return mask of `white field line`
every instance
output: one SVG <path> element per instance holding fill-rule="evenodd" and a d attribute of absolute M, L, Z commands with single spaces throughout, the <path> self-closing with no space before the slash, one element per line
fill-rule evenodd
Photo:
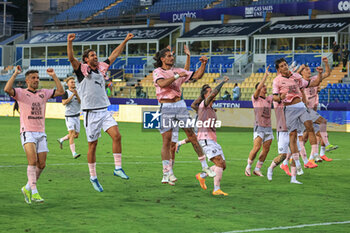
<path fill-rule="evenodd" d="M 45 165 L 50 166 L 70 166 L 83 165 L 87 165 L 87 162 L 82 163 L 76 162 L 78 163 L 51 163 L 53 164 L 48 163 Z M 126 161 L 122 163 L 125 164 L 161 164 L 161 161 L 146 161 L 128 162 Z M 10 168 L 23 167 L 27 167 L 27 165 L 25 164 L 19 164 L 15 165 L 0 165 L 0 168 Z M 177 164 L 183 164 L 194 163 L 198 163 L 199 161 L 197 160 L 193 160 L 195 161 L 176 161 Z M 114 165 L 114 163 L 112 162 L 103 162 L 99 163 L 95 163 L 98 165 Z M 234 162 L 234 160 L 247 161 L 245 160 L 247 159 L 234 159 L 226 161 L 227 163 Z M 350 159 L 345 159 L 342 161 L 346 160 L 350 161 Z"/>
<path fill-rule="evenodd" d="M 292 229 L 308 227 L 323 226 L 341 224 L 350 224 L 350 221 L 344 221 L 342 222 L 327 222 L 323 223 L 307 224 L 292 226 L 284 226 L 268 228 L 261 228 L 253 229 L 239 230 L 224 232 L 221 233 L 234 233 L 253 232 L 266 231 L 281 230 Z"/>

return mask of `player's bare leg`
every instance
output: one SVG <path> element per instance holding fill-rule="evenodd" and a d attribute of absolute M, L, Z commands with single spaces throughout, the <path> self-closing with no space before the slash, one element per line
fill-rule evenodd
<path fill-rule="evenodd" d="M 88 151 L 87 156 L 88 164 L 90 175 L 90 181 L 92 184 L 95 190 L 99 192 L 103 192 L 103 189 L 97 179 L 96 166 L 96 149 L 98 142 L 98 140 L 92 142 L 88 142 Z"/>
<path fill-rule="evenodd" d="M 307 133 L 308 131 L 309 141 L 311 145 L 311 154 L 309 158 L 309 163 L 316 165 L 314 159 L 318 154 L 317 139 L 314 130 L 313 126 L 313 122 L 311 120 L 307 120 L 309 121 L 304 122 L 304 126 L 305 126 Z"/>
<path fill-rule="evenodd" d="M 69 139 L 70 149 L 72 153 L 73 158 L 78 159 L 76 158 L 80 157 L 80 154 L 76 153 L 75 149 L 75 145 L 74 140 L 76 138 L 78 138 L 79 134 L 80 133 L 78 133 L 74 130 L 70 130 L 68 134 Z"/>
<path fill-rule="evenodd" d="M 200 146 L 196 136 L 192 128 L 185 128 L 183 129 L 186 134 L 189 141 L 191 142 L 194 149 L 197 154 L 198 158 L 200 161 L 202 166 L 202 170 L 207 173 L 209 177 L 214 177 L 216 173 L 211 170 L 210 169 L 206 161 L 206 157 L 201 146 Z"/>
<path fill-rule="evenodd" d="M 255 138 L 253 144 L 253 149 L 250 151 L 249 156 L 247 161 L 247 165 L 245 169 L 245 175 L 247 176 L 251 176 L 251 167 L 257 154 L 259 151 L 262 145 L 262 138 L 260 138 L 259 136 Z"/>
<path fill-rule="evenodd" d="M 129 178 L 125 173 L 125 172 L 122 167 L 122 154 L 121 135 L 118 126 L 115 125 L 115 126 L 110 127 L 106 132 L 108 133 L 112 140 L 112 150 L 115 164 L 114 175 L 119 177 L 123 179 L 129 179 Z"/>
<path fill-rule="evenodd" d="M 171 165 L 170 164 L 170 159 L 172 158 L 171 153 L 171 144 L 172 134 L 172 130 L 171 130 L 164 132 L 162 135 L 163 144 L 162 147 L 161 154 L 163 169 L 163 174 L 162 183 L 171 185 L 175 185 L 175 183 L 169 180 L 170 174 Z"/>
<path fill-rule="evenodd" d="M 335 146 L 329 143 L 327 129 L 327 120 L 325 118 L 321 117 L 320 117 L 314 122 L 320 125 L 320 134 L 323 141 L 326 147 L 326 151 L 329 151 L 334 150 L 338 148 L 339 147 L 335 145 Z"/>
<path fill-rule="evenodd" d="M 35 143 L 27 143 L 24 145 L 24 149 L 27 157 L 28 163 L 27 172 L 28 182 L 26 186 L 22 188 L 22 193 L 23 193 L 25 197 L 25 201 L 30 205 L 31 201 L 38 202 L 42 202 L 45 200 L 40 197 L 40 196 L 37 189 L 37 163 L 40 167 L 44 168 L 45 166 L 46 156 L 46 152 L 44 153 L 39 153 L 41 154 L 40 159 L 40 161 L 38 161 L 38 155 L 36 151 L 36 147 Z M 38 177 L 39 177 L 42 170 L 38 170 Z"/>
<path fill-rule="evenodd" d="M 320 144 L 321 144 L 320 151 L 320 156 L 322 159 L 323 160 L 329 162 L 333 160 L 333 159 L 327 157 L 325 153 L 326 153 L 326 148 L 325 144 L 322 139 L 321 137 Z"/>
<path fill-rule="evenodd" d="M 169 176 L 170 181 L 175 182 L 177 181 L 177 179 L 174 174 L 173 169 L 175 161 L 175 154 L 177 143 L 172 141 L 170 147 L 170 151 L 171 157 L 169 165 L 170 163 L 170 178 Z"/>
<path fill-rule="evenodd" d="M 264 177 L 263 176 L 261 172 L 261 168 L 263 164 L 266 159 L 267 156 L 270 149 L 271 143 L 272 143 L 272 139 L 265 141 L 262 146 L 262 151 L 260 152 L 259 159 L 257 163 L 253 173 L 258 176 Z"/>
<path fill-rule="evenodd" d="M 271 181 L 272 180 L 273 172 L 274 168 L 280 164 L 286 159 L 287 155 L 288 154 L 282 153 L 284 154 L 279 154 L 278 156 L 274 158 L 269 168 L 268 167 L 267 175 L 267 179 Z"/>
<path fill-rule="evenodd" d="M 214 195 L 221 195 L 228 196 L 228 193 L 223 192 L 220 187 L 220 180 L 221 182 L 223 172 L 226 168 L 226 163 L 222 156 L 220 155 L 218 156 L 216 156 L 210 160 L 215 164 L 215 165 L 210 168 L 216 173 L 216 176 L 214 178 L 214 189 L 212 193 Z"/>

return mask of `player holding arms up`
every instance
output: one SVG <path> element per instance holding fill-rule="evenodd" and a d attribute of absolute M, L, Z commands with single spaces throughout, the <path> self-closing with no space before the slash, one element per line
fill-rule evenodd
<path fill-rule="evenodd" d="M 72 153 L 73 158 L 77 159 L 80 155 L 75 151 L 75 147 L 74 138 L 78 138 L 80 130 L 80 103 L 81 101 L 76 89 L 74 77 L 69 77 L 65 80 L 69 89 L 65 91 L 62 97 L 62 103 L 65 107 L 65 118 L 68 134 L 58 140 L 61 149 L 62 149 L 64 141 L 69 139 L 70 148 Z"/>
<path fill-rule="evenodd" d="M 306 81 L 297 73 L 293 73 L 289 71 L 288 66 L 284 58 L 276 60 L 275 65 L 279 74 L 277 76 L 273 81 L 273 99 L 277 102 L 283 102 L 287 129 L 288 129 L 290 140 L 290 149 L 297 168 L 301 167 L 299 157 L 297 142 L 297 130 L 301 128 L 303 123 L 309 135 L 310 143 L 312 148 L 310 162 L 314 164 L 313 157 L 318 154 L 317 142 L 310 115 L 305 105 L 302 101 L 302 94 L 301 89 L 319 85 L 323 69 L 320 67 L 316 68 L 319 73 L 317 78 L 312 81 Z"/>
<path fill-rule="evenodd" d="M 45 115 L 46 103 L 49 99 L 63 94 L 64 90 L 53 69 L 49 68 L 47 72 L 54 80 L 57 89 L 38 89 L 39 83 L 39 72 L 36 70 L 28 70 L 25 74 L 25 80 L 27 85 L 27 89 L 17 88 L 13 88 L 13 84 L 18 74 L 21 74 L 21 67 L 17 66 L 14 73 L 5 86 L 4 91 L 7 93 L 17 101 L 21 110 L 20 113 L 20 132 L 22 145 L 26 154 L 28 162 L 27 172 L 28 182 L 22 189 L 26 202 L 30 205 L 32 201 L 37 202 L 43 202 L 44 200 L 39 194 L 36 185 L 41 173 L 45 167 L 48 149 L 45 131 Z"/>
<path fill-rule="evenodd" d="M 265 84 L 266 79 L 269 73 L 268 71 L 269 67 L 267 67 L 263 78 L 260 83 L 257 83 L 255 87 L 255 91 L 252 97 L 252 101 L 254 109 L 255 115 L 254 138 L 254 143 L 253 148 L 250 152 L 247 162 L 247 165 L 245 171 L 245 176 L 251 176 L 251 166 L 253 163 L 255 158 L 261 147 L 263 148 L 259 156 L 259 159 L 254 170 L 253 174 L 259 176 L 263 176 L 260 170 L 265 160 L 270 149 L 271 144 L 273 139 L 274 139 L 271 124 L 271 118 L 272 96 L 266 96 L 267 90 Z"/>
<path fill-rule="evenodd" d="M 222 191 L 220 187 L 220 183 L 222 176 L 223 172 L 226 167 L 225 158 L 221 146 L 217 142 L 216 129 L 214 123 L 214 127 L 198 127 L 198 133 L 197 137 L 208 159 L 208 160 L 212 161 L 215 165 L 210 168 L 216 175 L 214 178 L 214 189 L 212 193 L 214 195 L 222 195 L 227 196 L 228 194 Z M 216 96 L 220 91 L 222 87 L 229 79 L 226 75 L 222 82 L 212 90 L 208 85 L 203 85 L 201 92 L 201 97 L 203 101 L 200 103 L 198 111 L 198 121 L 204 122 L 210 120 L 213 122 L 217 120 L 216 112 L 214 110 L 212 106 Z M 196 177 L 200 183 L 200 185 L 204 190 L 208 189 L 205 183 L 205 178 L 208 177 L 206 173 L 202 172 L 197 174 Z"/>
<path fill-rule="evenodd" d="M 109 67 L 123 51 L 127 42 L 133 38 L 133 34 L 129 33 L 121 44 L 113 50 L 108 59 L 103 62 L 98 62 L 96 52 L 90 49 L 84 51 L 81 64 L 74 56 L 73 47 L 72 43 L 75 38 L 75 34 L 69 34 L 67 38 L 67 50 L 68 58 L 77 76 L 79 84 L 79 93 L 81 100 L 81 109 L 83 110 L 84 122 L 88 143 L 88 153 L 87 155 L 90 174 L 90 181 L 96 191 L 102 192 L 103 188 L 98 181 L 96 171 L 96 149 L 99 136 L 100 137 L 102 129 L 109 134 L 113 141 L 112 145 L 112 149 L 115 162 L 115 166 L 114 175 L 125 179 L 129 179 L 122 168 L 121 163 L 121 154 L 122 150 L 121 145 L 121 135 L 119 131 L 118 125 L 107 108 L 110 104 L 109 100 L 105 91 L 105 79 L 106 73 Z"/>
<path fill-rule="evenodd" d="M 191 79 L 199 79 L 203 76 L 208 59 L 205 57 L 200 57 L 201 64 L 200 68 L 195 72 L 187 71 L 183 69 L 173 67 L 174 63 L 174 57 L 172 53 L 169 49 L 162 49 L 156 53 L 154 66 L 156 68 L 153 72 L 153 79 L 156 89 L 157 99 L 161 104 L 160 116 L 161 124 L 160 132 L 162 136 L 163 142 L 161 153 L 163 168 L 163 174 L 162 183 L 167 183 L 174 186 L 174 181 L 170 179 L 171 174 L 171 168 L 170 164 L 171 154 L 170 148 L 172 135 L 172 130 L 177 127 L 173 125 L 176 124 L 180 121 L 186 124 L 183 129 L 191 142 L 197 154 L 202 166 L 203 171 L 207 172 L 212 178 L 216 174 L 210 170 L 206 162 L 204 152 L 200 146 L 191 126 L 187 125 L 187 123 L 190 118 L 185 102 L 181 98 L 181 93 L 180 86 Z"/>

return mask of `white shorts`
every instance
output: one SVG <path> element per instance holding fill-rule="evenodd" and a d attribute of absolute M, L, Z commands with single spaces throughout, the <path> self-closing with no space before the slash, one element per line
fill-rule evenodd
<path fill-rule="evenodd" d="M 80 132 L 80 116 L 77 116 L 73 117 L 65 117 L 66 127 L 67 125 L 67 130 L 69 131 L 73 130 L 78 133 Z"/>
<path fill-rule="evenodd" d="M 172 137 L 171 141 L 175 143 L 179 142 L 178 141 L 179 131 L 179 127 L 175 127 L 177 128 L 172 129 Z"/>
<path fill-rule="evenodd" d="M 177 123 L 181 121 L 185 124 L 183 128 L 192 128 L 188 125 L 187 124 L 187 120 L 191 118 L 187 109 L 187 108 L 186 104 L 184 100 L 180 100 L 180 101 L 173 103 L 162 103 L 160 109 L 161 116 L 160 117 L 161 124 L 160 133 L 162 134 L 166 132 L 175 128 L 173 123 Z"/>
<path fill-rule="evenodd" d="M 303 102 L 299 102 L 299 103 L 287 106 L 284 108 L 286 123 L 287 127 L 289 132 L 300 129 L 301 125 L 303 125 L 305 121 L 311 120 L 310 115 L 308 110 Z"/>
<path fill-rule="evenodd" d="M 87 141 L 90 142 L 96 141 L 101 135 L 101 128 L 105 131 L 107 131 L 110 127 L 119 125 L 117 123 L 112 116 L 112 113 L 110 112 L 106 109 L 103 109 L 99 110 L 93 110 L 83 111 L 84 120 L 84 124 L 86 131 Z"/>
<path fill-rule="evenodd" d="M 210 160 L 215 157 L 220 155 L 223 159 L 224 161 L 225 159 L 221 146 L 218 143 L 213 140 L 208 139 L 206 140 L 199 140 L 199 144 L 200 144 L 204 152 L 208 159 L 209 160 Z"/>
<path fill-rule="evenodd" d="M 41 132 L 24 132 L 20 134 L 21 140 L 21 141 L 23 148 L 26 143 L 35 143 L 36 147 L 36 152 L 39 153 L 45 152 L 49 152 L 47 145 L 47 136 L 45 133 Z"/>
<path fill-rule="evenodd" d="M 274 139 L 273 132 L 271 127 L 267 127 L 255 126 L 254 129 L 253 140 L 254 140 L 258 137 L 259 137 L 265 142 L 269 140 L 273 140 Z"/>
<path fill-rule="evenodd" d="M 280 131 L 282 132 L 277 131 L 277 137 L 278 149 L 278 153 L 281 154 L 286 154 L 288 153 L 289 145 L 289 134 L 288 132 Z"/>
<path fill-rule="evenodd" d="M 303 132 L 304 133 L 306 129 L 304 125 L 303 123 L 297 131 L 298 138 L 299 136 L 303 136 Z M 320 131 L 320 127 L 319 124 L 313 123 L 314 132 L 316 133 Z"/>
<path fill-rule="evenodd" d="M 308 109 L 310 117 L 312 121 L 313 122 L 317 121 L 317 118 L 318 120 L 321 116 L 318 112 L 313 109 L 310 108 Z"/>

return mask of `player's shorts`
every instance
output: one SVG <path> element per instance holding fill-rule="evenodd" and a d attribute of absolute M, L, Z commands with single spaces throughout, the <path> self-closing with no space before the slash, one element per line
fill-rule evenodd
<path fill-rule="evenodd" d="M 161 117 L 160 115 L 161 124 L 160 133 L 162 134 L 170 130 L 175 128 L 174 124 L 179 124 L 177 123 L 181 122 L 184 124 L 182 128 L 192 128 L 192 125 L 187 124 L 192 121 L 188 111 L 187 108 L 186 104 L 184 100 L 180 100 L 180 101 L 173 103 L 162 103 L 160 109 Z"/>
<path fill-rule="evenodd" d="M 173 129 L 172 132 L 172 137 L 171 141 L 175 143 L 179 142 L 178 141 L 179 131 L 179 127 L 177 127 Z"/>
<path fill-rule="evenodd" d="M 172 139 L 171 141 L 175 143 L 177 143 L 179 139 L 178 140 L 179 134 L 179 128 L 178 126 L 176 127 L 172 130 Z M 194 132 L 197 136 L 198 132 L 198 128 L 195 123 L 194 131 Z M 195 122 L 197 121 L 198 116 L 195 117 Z"/>
<path fill-rule="evenodd" d="M 273 140 L 274 139 L 273 132 L 271 127 L 267 127 L 255 126 L 254 129 L 253 139 L 255 140 L 258 136 L 259 137 L 265 142 L 269 140 Z"/>
<path fill-rule="evenodd" d="M 215 141 L 210 139 L 205 139 L 203 140 L 199 140 L 199 144 L 200 144 L 204 152 L 208 159 L 209 160 L 210 160 L 215 157 L 221 155 L 224 161 L 225 159 L 221 146 Z"/>
<path fill-rule="evenodd" d="M 103 131 L 106 131 L 111 127 L 119 125 L 117 123 L 112 116 L 112 113 L 110 112 L 106 109 L 102 109 L 100 110 L 91 110 L 83 111 L 84 120 L 84 124 L 86 131 L 87 141 L 90 142 L 96 141 L 101 135 L 101 129 L 103 129 Z"/>
<path fill-rule="evenodd" d="M 67 130 L 69 131 L 73 130 L 78 133 L 80 132 L 80 116 L 66 116 L 65 119 Z"/>
<path fill-rule="evenodd" d="M 299 136 L 303 136 L 303 132 L 304 133 L 306 129 L 303 123 L 297 131 L 298 138 Z M 319 124 L 313 123 L 314 132 L 316 133 L 320 131 L 320 127 Z"/>
<path fill-rule="evenodd" d="M 312 121 L 313 122 L 314 122 L 322 116 L 318 113 L 318 112 L 311 108 L 308 109 L 310 117 Z"/>
<path fill-rule="evenodd" d="M 289 145 L 289 132 L 285 131 L 277 131 L 277 135 L 278 151 L 279 154 L 286 154 L 288 153 Z"/>
<path fill-rule="evenodd" d="M 300 124 L 300 126 L 297 130 L 297 135 L 298 137 L 303 136 L 303 132 L 304 133 L 306 129 L 304 125 L 305 124 Z"/>
<path fill-rule="evenodd" d="M 286 124 L 289 132 L 300 129 L 302 124 L 307 121 L 310 120 L 311 120 L 308 110 L 303 102 L 299 102 L 299 103 L 287 106 L 285 106 L 284 110 L 285 112 Z"/>
<path fill-rule="evenodd" d="M 21 140 L 21 141 L 23 148 L 26 143 L 35 143 L 36 147 L 36 152 L 39 153 L 45 152 L 49 152 L 47 145 L 47 136 L 45 133 L 41 132 L 33 132 L 27 131 L 29 132 L 24 132 L 20 134 Z"/>

